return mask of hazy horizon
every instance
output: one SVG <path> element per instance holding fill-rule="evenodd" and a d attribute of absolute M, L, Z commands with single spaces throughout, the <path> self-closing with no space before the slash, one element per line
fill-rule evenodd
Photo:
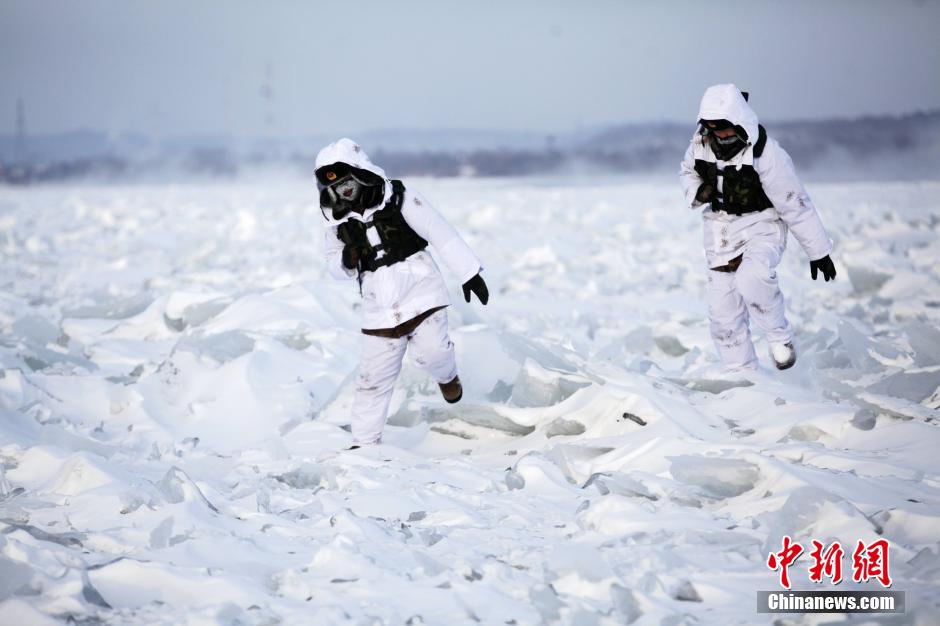
<path fill-rule="evenodd" d="M 412 133 L 426 135 L 449 133 L 454 134 L 487 134 L 541 137 L 586 134 L 596 130 L 601 131 L 619 127 L 640 126 L 644 124 L 676 126 L 688 125 L 691 130 L 696 125 L 694 120 L 664 120 L 628 120 L 549 130 L 488 127 L 439 126 L 435 127 L 405 127 L 401 126 L 369 127 L 351 131 L 349 135 L 371 135 L 385 133 Z M 940 115 L 940 107 L 930 109 L 924 109 L 893 113 L 862 113 L 855 115 L 817 117 L 813 118 L 762 118 L 760 122 L 770 124 L 794 124 L 833 121 L 851 122 L 869 118 L 892 118 L 899 119 L 920 115 Z M 50 137 L 85 133 L 106 135 L 114 138 L 127 137 L 149 137 L 148 131 L 140 129 L 128 129 L 118 130 L 87 126 L 38 133 L 29 128 L 29 138 Z M 264 141 L 269 137 L 261 130 L 255 135 L 241 135 L 230 138 L 224 130 L 201 130 L 185 133 L 162 135 L 152 139 L 172 142 L 203 139 L 221 140 L 229 138 L 235 141 Z M 288 133 L 273 136 L 274 140 L 287 142 L 295 138 L 327 136 L 341 136 L 326 130 L 305 132 L 304 134 Z M 13 129 L 2 129 L 0 136 L 12 141 L 15 136 Z"/>
<path fill-rule="evenodd" d="M 372 1 L 340 8 L 336 4 L 287 2 L 261 9 L 246 1 L 191 4 L 174 0 L 153 5 L 106 0 L 62 5 L 46 0 L 27 2 L 0 1 L 0 85 L 0 134 L 15 133 L 17 100 L 23 101 L 27 130 L 32 136 L 86 130 L 164 138 L 210 134 L 234 138 L 359 134 L 389 130 L 559 134 L 628 123 L 693 122 L 701 93 L 710 83 L 733 82 L 752 93 L 752 104 L 762 119 L 788 121 L 893 115 L 940 110 L 940 81 L 935 79 L 940 68 L 940 40 L 932 30 L 940 21 L 940 3 L 934 0 L 798 2 L 628 3 L 600 1 L 579 5 L 522 1 L 502 3 L 410 2 L 387 5 Z"/>

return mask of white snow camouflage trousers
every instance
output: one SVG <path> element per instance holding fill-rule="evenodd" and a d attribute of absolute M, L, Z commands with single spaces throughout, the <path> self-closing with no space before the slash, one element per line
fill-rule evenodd
<path fill-rule="evenodd" d="M 792 329 L 785 315 L 784 299 L 779 287 L 776 271 L 786 244 L 787 229 L 781 222 L 778 228 L 753 237 L 745 245 L 741 264 L 735 272 L 708 271 L 708 305 L 711 335 L 723 364 L 730 370 L 757 369 L 757 359 L 749 327 L 749 320 L 753 320 L 769 343 L 784 343 L 792 341 Z"/>
<path fill-rule="evenodd" d="M 454 346 L 448 335 L 448 326 L 446 310 L 439 310 L 423 321 L 411 334 L 398 338 L 388 338 L 363 334 L 355 398 L 353 403 L 351 429 L 355 445 L 373 444 L 380 441 L 393 391 L 407 348 L 411 346 L 411 357 L 414 363 L 429 373 L 438 384 L 452 381 L 457 374 Z"/>

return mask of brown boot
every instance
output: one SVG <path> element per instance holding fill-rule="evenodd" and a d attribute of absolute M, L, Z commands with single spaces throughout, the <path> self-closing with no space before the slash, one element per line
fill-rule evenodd
<path fill-rule="evenodd" d="M 459 377 L 455 376 L 454 379 L 446 383 L 438 383 L 445 401 L 452 404 L 458 402 L 462 397 L 462 386 L 460 382 Z"/>

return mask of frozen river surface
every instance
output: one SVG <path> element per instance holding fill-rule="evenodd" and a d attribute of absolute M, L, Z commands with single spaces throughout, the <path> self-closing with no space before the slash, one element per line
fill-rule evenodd
<path fill-rule="evenodd" d="M 721 376 L 709 338 L 699 215 L 684 208 L 674 181 L 617 181 L 562 186 L 535 181 L 410 180 L 457 226 L 484 261 L 491 305 L 464 305 L 453 277 L 450 318 L 466 395 L 458 406 L 445 405 L 422 371 L 407 365 L 396 390 L 384 446 L 345 453 L 358 345 L 356 284 L 330 280 L 321 259 L 321 220 L 312 186 L 295 182 L 0 189 L 0 624 L 162 624 L 706 624 L 940 624 L 940 183 L 818 184 L 809 188 L 836 243 L 837 282 L 811 282 L 807 260 L 793 238 L 779 273 L 797 338 L 800 361 L 783 374 L 768 368 L 744 378 Z M 881 589 L 878 583 L 853 584 L 851 553 L 857 541 L 889 540 L 892 589 L 906 591 L 908 613 L 893 619 L 757 615 L 755 591 L 778 589 L 778 576 L 765 563 L 787 534 L 808 550 L 789 571 L 796 589 L 814 589 L 807 572 L 812 539 L 846 546 L 844 589 Z"/>

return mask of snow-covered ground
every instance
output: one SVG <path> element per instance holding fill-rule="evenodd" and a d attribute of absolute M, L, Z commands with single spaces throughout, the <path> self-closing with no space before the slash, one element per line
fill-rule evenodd
<path fill-rule="evenodd" d="M 466 395 L 460 405 L 446 405 L 422 371 L 408 365 L 398 383 L 384 446 L 349 452 L 348 418 L 358 346 L 356 283 L 331 281 L 320 258 L 322 221 L 311 184 L 293 181 L 165 186 L 82 186 L 0 190 L 0 623 L 209 624 L 772 624 L 842 623 L 846 616 L 769 616 L 755 613 L 756 591 L 778 589 L 777 575 L 764 564 L 786 534 L 803 543 L 890 540 L 893 589 L 906 591 L 908 614 L 891 619 L 857 618 L 849 623 L 938 624 L 940 616 L 940 183 L 816 184 L 809 188 L 836 242 L 837 282 L 811 282 L 807 260 L 792 237 L 780 274 L 801 356 L 793 370 L 722 378 L 708 334 L 699 215 L 683 208 L 675 180 L 538 181 L 410 180 L 458 227 L 485 262 L 491 305 L 464 304 L 454 283 L 450 318 Z M 809 589 L 806 554 L 791 570 L 795 588 Z M 848 581 L 839 588 L 881 589 Z"/>

